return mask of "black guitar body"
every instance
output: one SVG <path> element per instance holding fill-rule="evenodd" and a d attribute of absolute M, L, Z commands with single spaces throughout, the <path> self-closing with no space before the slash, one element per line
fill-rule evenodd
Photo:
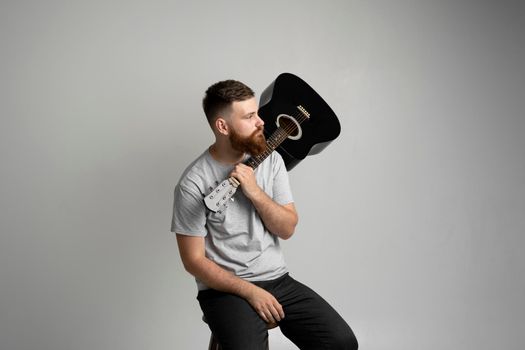
<path fill-rule="evenodd" d="M 298 77 L 289 73 L 282 73 L 262 93 L 260 99 L 259 116 L 265 121 L 264 132 L 266 137 L 272 134 L 278 127 L 277 123 L 291 125 L 295 131 L 276 149 L 281 155 L 286 165 L 287 170 L 290 170 L 308 155 L 316 154 L 320 152 L 340 134 L 341 128 L 338 118 L 326 102 L 308 84 Z M 299 111 L 298 105 L 308 112 L 309 118 Z"/>

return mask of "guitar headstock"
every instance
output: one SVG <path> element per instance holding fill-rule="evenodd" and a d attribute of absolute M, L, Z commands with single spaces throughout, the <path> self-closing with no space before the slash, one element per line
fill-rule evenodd
<path fill-rule="evenodd" d="M 232 198 L 236 191 L 239 183 L 234 177 L 230 177 L 219 184 L 211 193 L 207 195 L 204 199 L 205 204 L 208 209 L 214 212 L 218 212 L 220 213 L 226 209 L 228 205 L 228 201 Z"/>

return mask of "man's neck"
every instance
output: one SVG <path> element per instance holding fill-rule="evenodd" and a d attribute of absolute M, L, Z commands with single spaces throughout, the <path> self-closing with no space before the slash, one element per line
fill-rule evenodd
<path fill-rule="evenodd" d="M 209 151 L 212 157 L 218 162 L 230 165 L 236 164 L 242 161 L 245 157 L 245 153 L 233 149 L 230 145 L 226 145 L 216 142 L 209 147 Z"/>

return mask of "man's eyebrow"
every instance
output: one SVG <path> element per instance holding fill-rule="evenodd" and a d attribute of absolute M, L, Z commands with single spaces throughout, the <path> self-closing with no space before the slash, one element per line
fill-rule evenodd
<path fill-rule="evenodd" d="M 243 118 L 249 116 L 253 114 L 255 114 L 255 110 L 254 112 L 250 112 L 242 116 Z"/>

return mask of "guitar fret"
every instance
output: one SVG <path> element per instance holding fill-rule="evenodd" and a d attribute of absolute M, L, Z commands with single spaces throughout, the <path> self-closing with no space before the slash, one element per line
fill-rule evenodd
<path fill-rule="evenodd" d="M 266 148 L 262 153 L 257 156 L 250 158 L 245 164 L 253 168 L 254 169 L 262 163 L 289 135 L 281 126 L 275 130 L 273 134 L 268 138 Z"/>

